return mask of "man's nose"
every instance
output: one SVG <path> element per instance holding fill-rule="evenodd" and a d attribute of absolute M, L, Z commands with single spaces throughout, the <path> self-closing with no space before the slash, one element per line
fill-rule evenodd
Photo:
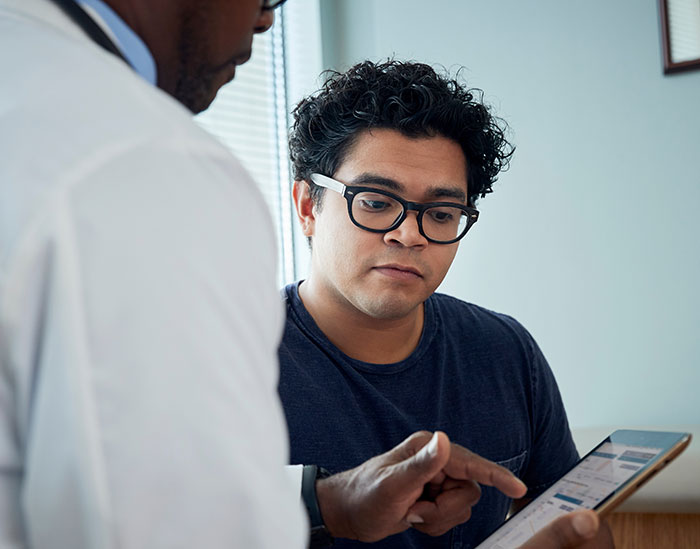
<path fill-rule="evenodd" d="M 392 242 L 399 243 L 407 247 L 414 247 L 418 246 L 423 247 L 427 245 L 428 241 L 420 232 L 418 222 L 418 212 L 412 211 L 408 211 L 407 216 L 398 227 L 384 234 L 385 242 L 389 243 Z"/>
<path fill-rule="evenodd" d="M 272 25 L 275 21 L 275 10 L 260 10 L 260 15 L 255 23 L 255 27 L 252 29 L 258 34 L 269 30 Z"/>
<path fill-rule="evenodd" d="M 274 22 L 274 10 L 270 9 L 263 9 L 261 11 L 253 31 L 256 33 L 261 33 L 265 32 L 270 29 L 270 28 Z"/>

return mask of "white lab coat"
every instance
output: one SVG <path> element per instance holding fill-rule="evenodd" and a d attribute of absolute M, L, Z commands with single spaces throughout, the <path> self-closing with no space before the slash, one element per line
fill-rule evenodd
<path fill-rule="evenodd" d="M 44 549 L 121 548 L 303 548 L 308 529 L 298 490 L 282 469 L 288 458 L 287 434 L 277 393 L 276 347 L 281 334 L 283 313 L 275 280 L 274 234 L 268 212 L 251 179 L 225 149 L 192 123 L 190 114 L 172 99 L 146 83 L 120 60 L 101 50 L 53 5 L 43 0 L 0 0 L 0 547 Z"/>

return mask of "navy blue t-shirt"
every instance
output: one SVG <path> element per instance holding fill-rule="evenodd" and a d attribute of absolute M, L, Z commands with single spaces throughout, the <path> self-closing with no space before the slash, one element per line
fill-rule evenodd
<path fill-rule="evenodd" d="M 400 363 L 376 365 L 352 359 L 336 348 L 323 334 L 301 302 L 297 282 L 284 288 L 288 318 L 279 352 L 281 371 L 279 390 L 289 427 L 292 464 L 317 464 L 333 473 L 347 470 L 393 447 L 417 430 L 443 430 L 451 440 L 513 471 L 529 488 L 528 498 L 542 491 L 568 470 L 578 459 L 556 382 L 546 361 L 531 335 L 514 319 L 439 293 L 426 300 L 423 332 L 416 350 Z M 493 488 L 482 487 L 482 496 L 468 522 L 435 539 L 411 529 L 372 545 L 383 548 L 473 548 L 504 520 L 511 500 Z M 334 545 L 338 549 L 368 545 L 339 538 Z"/>

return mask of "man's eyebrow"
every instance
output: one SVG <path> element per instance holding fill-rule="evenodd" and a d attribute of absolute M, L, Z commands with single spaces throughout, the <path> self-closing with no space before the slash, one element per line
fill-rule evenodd
<path fill-rule="evenodd" d="M 452 198 L 462 203 L 466 203 L 467 198 L 465 191 L 457 188 L 447 187 L 430 187 L 427 192 L 427 195 L 432 198 Z"/>
<path fill-rule="evenodd" d="M 384 187 L 387 189 L 398 192 L 405 191 L 405 187 L 400 183 L 395 180 L 374 174 L 368 173 L 364 173 L 352 179 L 351 185 L 374 185 Z"/>
<path fill-rule="evenodd" d="M 386 189 L 400 193 L 405 191 L 405 186 L 393 179 L 369 173 L 364 173 L 352 179 L 351 185 L 374 185 L 386 188 Z M 426 188 L 425 197 L 431 200 L 439 198 L 452 198 L 462 203 L 466 203 L 467 197 L 465 191 L 459 188 L 451 187 L 434 186 Z"/>

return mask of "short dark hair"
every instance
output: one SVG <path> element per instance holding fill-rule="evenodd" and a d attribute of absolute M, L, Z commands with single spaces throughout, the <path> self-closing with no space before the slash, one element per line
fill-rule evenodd
<path fill-rule="evenodd" d="M 453 140 L 460 145 L 467 160 L 469 203 L 473 205 L 478 198 L 490 193 L 500 171 L 506 170 L 515 147 L 506 140 L 507 124 L 502 120 L 492 115 L 489 108 L 483 104 L 483 91 L 476 89 L 468 89 L 455 78 L 439 74 L 431 66 L 421 63 L 389 60 L 381 63 L 365 61 L 354 66 L 345 72 L 327 71 L 328 78 L 322 88 L 314 94 L 302 100 L 293 111 L 294 121 L 289 141 L 291 159 L 295 179 L 309 182 L 313 200 L 317 204 L 324 189 L 311 183 L 310 175 L 317 172 L 331 177 L 340 166 L 358 134 L 363 130 L 375 128 L 394 129 L 409 137 L 419 137 L 440 135 Z"/>

